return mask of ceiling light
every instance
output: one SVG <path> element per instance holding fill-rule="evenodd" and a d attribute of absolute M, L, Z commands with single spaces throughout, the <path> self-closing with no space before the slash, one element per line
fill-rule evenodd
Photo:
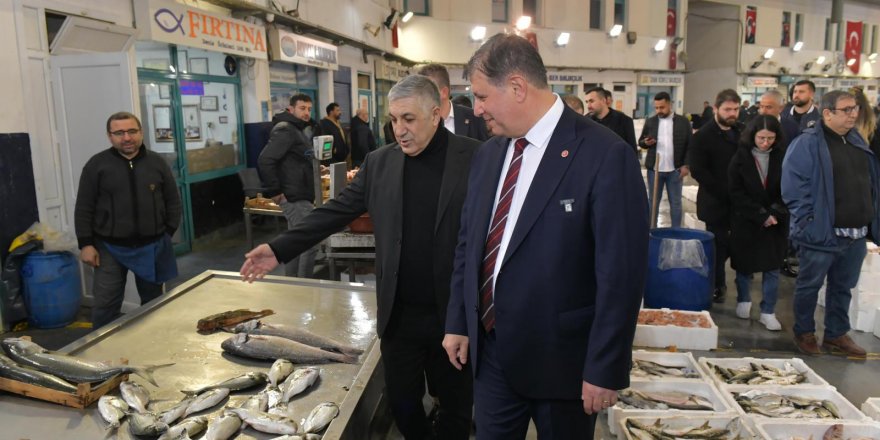
<path fill-rule="evenodd" d="M 830 63 L 824 66 L 823 65 L 822 71 L 825 72 L 829 71 L 833 66 L 834 65 Z"/>
<path fill-rule="evenodd" d="M 792 50 L 796 52 L 801 50 L 802 49 L 804 44 L 802 41 L 799 41 L 795 43 Z"/>
<path fill-rule="evenodd" d="M 813 62 L 809 62 L 805 63 L 803 68 L 804 68 L 805 71 L 809 71 L 813 66 Z"/>
<path fill-rule="evenodd" d="M 760 66 L 763 62 L 763 59 L 759 59 L 751 64 L 751 69 L 755 69 Z"/>
<path fill-rule="evenodd" d="M 774 49 L 772 48 L 770 48 L 766 50 L 763 56 L 764 59 L 771 59 L 774 53 Z"/>
<path fill-rule="evenodd" d="M 616 37 L 620 35 L 622 31 L 622 25 L 618 24 L 614 24 L 609 32 L 609 36 L 614 37 Z"/>
<path fill-rule="evenodd" d="M 522 16 L 517 20 L 516 24 L 516 28 L 521 31 L 529 28 L 533 19 L 529 16 Z"/>
<path fill-rule="evenodd" d="M 171 72 L 176 73 L 176 70 L 174 66 L 173 65 L 169 65 L 169 69 L 170 67 Z"/>
<path fill-rule="evenodd" d="M 819 56 L 816 60 L 816 64 L 821 65 L 825 63 L 826 59 L 826 57 L 824 56 Z"/>
<path fill-rule="evenodd" d="M 848 60 L 846 64 L 847 66 L 851 66 L 855 64 L 856 63 L 856 59 L 854 58 L 852 58 Z"/>
<path fill-rule="evenodd" d="M 654 47 L 654 51 L 659 52 L 664 50 L 668 41 L 665 39 L 659 39 L 661 40 L 658 40 Z"/>
<path fill-rule="evenodd" d="M 409 11 L 401 19 L 403 23 L 405 23 L 409 21 L 414 15 L 415 14 L 411 11 Z"/>
<path fill-rule="evenodd" d="M 556 40 L 556 44 L 558 47 L 562 47 L 566 46 L 569 42 L 570 38 L 570 33 L 566 32 L 563 32 L 558 36 Z"/>
<path fill-rule="evenodd" d="M 874 61 L 876 58 L 877 60 L 878 55 L 875 51 L 874 53 L 871 53 L 868 58 L 869 60 Z"/>
<path fill-rule="evenodd" d="M 487 29 L 483 26 L 475 26 L 472 30 L 470 34 L 470 39 L 473 41 L 481 41 L 485 38 Z"/>

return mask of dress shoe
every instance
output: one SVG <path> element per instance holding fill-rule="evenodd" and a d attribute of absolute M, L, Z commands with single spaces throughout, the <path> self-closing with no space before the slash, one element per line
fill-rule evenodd
<path fill-rule="evenodd" d="M 719 304 L 724 302 L 726 293 L 726 288 L 716 288 L 713 293 L 713 302 L 715 303 L 719 303 Z"/>
<path fill-rule="evenodd" d="M 794 340 L 799 351 L 802 353 L 810 355 L 818 355 L 823 353 L 821 349 L 819 348 L 817 340 L 814 333 L 805 333 L 800 335 L 796 335 Z"/>
<path fill-rule="evenodd" d="M 781 331 L 781 325 L 774 313 L 766 314 L 762 312 L 758 321 L 765 326 L 767 330 L 774 331 Z"/>
<path fill-rule="evenodd" d="M 736 308 L 736 316 L 741 319 L 750 319 L 750 312 L 752 304 L 751 302 L 738 302 Z"/>
<path fill-rule="evenodd" d="M 831 339 L 825 338 L 822 344 L 823 348 L 828 350 L 834 354 L 844 354 L 851 357 L 858 357 L 862 358 L 866 357 L 866 351 L 858 345 L 846 334 L 839 337 Z"/>

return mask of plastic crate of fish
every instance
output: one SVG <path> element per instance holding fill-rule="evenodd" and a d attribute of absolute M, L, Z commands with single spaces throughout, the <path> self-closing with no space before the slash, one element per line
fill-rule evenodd
<path fill-rule="evenodd" d="M 754 395 L 760 393 L 771 393 L 778 396 L 800 399 L 809 399 L 819 401 L 827 401 L 831 403 L 839 418 L 837 420 L 852 420 L 859 421 L 870 420 L 849 401 L 832 387 L 807 385 L 795 386 L 766 386 L 758 388 L 751 385 L 721 385 L 720 388 L 729 402 L 739 413 L 751 418 L 756 423 L 762 420 L 779 419 L 795 420 L 794 412 L 787 410 L 782 411 L 771 409 L 764 410 L 764 414 L 754 411 L 747 411 L 736 399 L 735 394 L 748 393 Z M 806 410 L 816 412 L 816 417 L 797 418 L 797 421 L 835 420 L 821 417 L 820 413 L 827 415 L 826 408 L 815 410 L 807 408 Z M 805 415 L 804 410 L 798 410 L 798 414 Z M 767 414 L 778 414 L 777 418 Z"/>
<path fill-rule="evenodd" d="M 861 409 L 866 416 L 876 421 L 880 421 L 880 398 L 869 398 L 862 404 Z"/>
<path fill-rule="evenodd" d="M 755 431 L 749 426 L 744 421 L 740 416 L 731 414 L 730 415 L 682 416 L 640 417 L 624 417 L 620 422 L 618 438 L 629 440 L 641 440 L 630 428 L 648 427 L 642 431 L 647 431 L 655 438 L 709 438 L 722 440 L 731 439 L 756 439 Z M 725 435 L 724 430 L 728 431 Z"/>
<path fill-rule="evenodd" d="M 711 358 L 701 357 L 698 362 L 703 374 L 719 385 L 747 384 L 757 386 L 771 386 L 810 385 L 831 386 L 824 379 L 813 370 L 800 358 L 780 359 L 761 359 L 752 357 L 732 358 Z M 726 370 L 724 371 L 734 370 L 734 375 L 726 380 L 718 370 L 712 366 L 717 366 Z M 753 365 L 764 371 L 755 371 Z M 747 382 L 752 379 L 752 383 Z"/>
<path fill-rule="evenodd" d="M 639 323 L 637 327 L 633 345 L 639 347 L 649 347 L 664 348 L 673 346 L 679 349 L 700 350 L 711 350 L 717 348 L 718 334 L 718 328 L 707 311 L 698 311 L 700 312 L 665 309 L 642 309 L 640 313 Z M 675 317 L 671 320 L 663 320 L 647 321 L 643 318 L 648 314 Z"/>
<path fill-rule="evenodd" d="M 793 421 L 774 420 L 760 421 L 754 429 L 761 438 L 769 440 L 795 440 L 800 439 L 805 440 L 811 438 L 815 440 L 830 439 L 880 439 L 880 425 L 874 422 L 866 421 L 819 421 L 806 423 Z M 834 428 L 837 424 L 838 428 Z"/>
<path fill-rule="evenodd" d="M 631 390 L 641 393 L 684 393 L 699 397 L 699 399 L 706 402 L 707 409 L 645 408 L 626 408 L 620 398 L 616 405 L 608 409 L 608 415 L 609 429 L 612 434 L 616 434 L 621 420 L 626 417 L 665 417 L 678 415 L 689 416 L 704 416 L 717 415 L 721 413 L 728 415 L 736 415 L 729 402 L 715 386 L 707 382 L 685 381 L 647 381 L 643 382 L 633 382 L 629 388 L 620 392 L 621 393 Z M 688 402 L 689 406 L 695 406 L 696 402 Z"/>
<path fill-rule="evenodd" d="M 631 381 L 669 380 L 706 381 L 704 374 L 691 353 L 681 352 L 655 352 L 643 350 L 636 350 L 632 352 L 633 365 L 630 376 Z"/>

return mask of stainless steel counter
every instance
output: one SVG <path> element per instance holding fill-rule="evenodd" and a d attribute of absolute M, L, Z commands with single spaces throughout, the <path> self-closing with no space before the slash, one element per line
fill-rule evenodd
<path fill-rule="evenodd" d="M 179 286 L 170 293 L 105 327 L 74 342 L 60 350 L 86 359 L 117 362 L 120 357 L 128 358 L 132 365 L 159 364 L 173 362 L 173 366 L 155 371 L 155 378 L 161 387 L 155 388 L 136 375 L 130 377 L 150 390 L 154 403 L 150 408 L 161 410 L 172 405 L 183 397 L 181 390 L 212 383 L 249 371 L 268 371 L 272 361 L 258 361 L 224 354 L 219 344 L 231 335 L 223 331 L 205 336 L 195 330 L 198 319 L 223 311 L 244 308 L 254 310 L 273 309 L 276 314 L 262 319 L 269 322 L 297 325 L 364 349 L 358 364 L 323 364 L 321 378 L 309 392 L 292 400 L 298 423 L 320 402 L 331 401 L 340 405 L 340 415 L 327 430 L 324 439 L 367 437 L 367 432 L 360 428 L 368 425 L 380 397 L 383 381 L 376 333 L 376 300 L 373 288 L 347 283 L 271 276 L 252 284 L 241 283 L 237 273 L 208 271 Z M 2 439 L 105 439 L 104 424 L 98 413 L 96 404 L 83 411 L 14 395 L 0 394 L 0 423 L 3 427 Z M 226 404 L 236 405 L 260 389 L 233 392 Z M 238 439 L 264 439 L 276 437 L 246 428 Z M 131 438 L 125 422 L 115 438 Z M 220 414 L 219 405 L 210 415 Z"/>

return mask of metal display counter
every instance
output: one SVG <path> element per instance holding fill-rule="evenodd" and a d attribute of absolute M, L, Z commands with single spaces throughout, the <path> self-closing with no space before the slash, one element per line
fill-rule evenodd
<path fill-rule="evenodd" d="M 185 396 L 179 391 L 217 382 L 248 371 L 268 371 L 272 361 L 261 361 L 224 354 L 219 344 L 231 335 L 225 331 L 203 336 L 196 331 L 196 322 L 201 318 L 224 311 L 245 308 L 253 310 L 272 309 L 276 313 L 263 319 L 268 322 L 302 326 L 312 331 L 364 349 L 358 364 L 321 364 L 321 377 L 309 391 L 291 400 L 298 424 L 319 403 L 329 401 L 339 404 L 340 413 L 323 434 L 324 440 L 369 438 L 369 426 L 380 400 L 384 382 L 376 334 L 376 299 L 373 287 L 337 282 L 269 276 L 252 284 L 243 283 L 235 272 L 206 271 L 164 296 L 59 350 L 89 360 L 118 362 L 119 357 L 127 358 L 132 365 L 175 363 L 154 373 L 159 389 L 134 374 L 130 379 L 143 385 L 150 391 L 152 399 L 151 410 L 164 410 Z M 116 434 L 107 436 L 96 405 L 80 410 L 9 394 L 0 394 L 0 418 L 3 428 L 2 439 L 73 439 L 134 438 L 128 431 L 128 423 L 124 422 Z M 213 417 L 221 413 L 224 405 L 237 405 L 261 389 L 256 388 L 231 393 L 229 399 L 205 415 Z M 236 439 L 266 439 L 278 437 L 245 428 Z"/>

